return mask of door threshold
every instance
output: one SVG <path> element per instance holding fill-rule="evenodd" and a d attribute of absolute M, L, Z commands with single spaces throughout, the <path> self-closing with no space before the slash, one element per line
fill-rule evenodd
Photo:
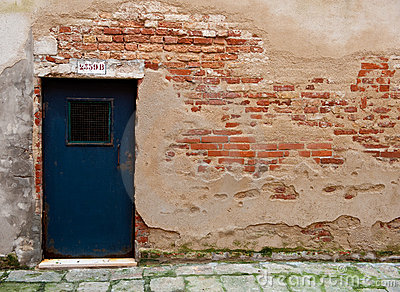
<path fill-rule="evenodd" d="M 96 258 L 84 259 L 45 259 L 38 265 L 38 269 L 63 269 L 86 268 L 108 268 L 129 267 L 134 267 L 138 265 L 134 258 Z"/>

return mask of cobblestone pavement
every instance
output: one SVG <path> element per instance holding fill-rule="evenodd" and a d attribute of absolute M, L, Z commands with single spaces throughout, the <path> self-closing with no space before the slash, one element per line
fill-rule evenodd
<path fill-rule="evenodd" d="M 96 292 L 109 291 L 400 291 L 400 263 L 354 263 L 282 262 L 255 262 L 253 263 L 218 263 L 147 266 L 132 268 L 108 269 L 75 269 L 67 271 L 47 271 L 25 270 L 0 271 L 0 292 L 23 291 L 92 291 Z"/>

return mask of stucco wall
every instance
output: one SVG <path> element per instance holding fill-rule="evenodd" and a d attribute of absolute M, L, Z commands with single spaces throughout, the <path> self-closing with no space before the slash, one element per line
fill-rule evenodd
<path fill-rule="evenodd" d="M 33 37 L 35 44 L 34 75 L 39 76 L 77 76 L 74 70 L 77 58 L 106 59 L 114 70 L 111 77 L 143 78 L 137 103 L 135 197 L 137 211 L 147 226 L 145 237 L 141 237 L 142 246 L 171 250 L 184 246 L 196 249 L 215 248 L 235 248 L 260 249 L 264 246 L 362 250 L 398 249 L 399 195 L 399 80 L 397 71 L 400 61 L 398 30 L 400 25 L 399 1 L 277 1 L 174 1 L 52 1 L 51 5 L 39 1 L 31 3 Z M 10 240 L 4 240 L 4 253 L 12 250 Z M 34 140 L 40 137 L 40 120 L 34 131 Z M 40 108 L 37 104 L 33 111 L 40 118 Z M 29 211 L 20 216 L 21 220 L 32 215 Z M 24 55 L 16 55 L 13 59 L 25 59 Z M 40 180 L 35 184 L 40 195 Z M 11 192 L 3 198 L 10 202 Z M 29 40 L 27 32 L 20 39 Z M 9 58 L 0 63 L 8 66 Z M 7 166 L 4 171 L 9 174 L 11 167 Z M 7 229 L 13 234 L 17 227 Z"/>
<path fill-rule="evenodd" d="M 21 261 L 28 264 L 37 262 L 40 258 L 40 216 L 35 215 L 35 195 L 33 174 L 32 145 L 32 104 L 33 82 L 33 68 L 31 26 L 29 8 L 12 1 L 4 1 L 0 7 L 0 33 L 2 40 L 0 48 L 0 173 L 0 254 L 7 254 L 15 251 Z"/>

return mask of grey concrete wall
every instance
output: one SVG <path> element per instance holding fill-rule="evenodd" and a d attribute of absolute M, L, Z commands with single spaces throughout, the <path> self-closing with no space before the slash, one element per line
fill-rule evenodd
<path fill-rule="evenodd" d="M 32 40 L 30 26 L 30 16 L 23 12 L 0 9 L 0 35 L 2 40 L 0 46 L 0 189 L 0 255 L 5 255 L 13 252 L 17 254 L 20 261 L 25 264 L 36 263 L 40 258 L 40 219 L 35 213 L 34 175 L 32 153 L 32 126 L 33 122 L 32 107 L 33 79 Z"/>

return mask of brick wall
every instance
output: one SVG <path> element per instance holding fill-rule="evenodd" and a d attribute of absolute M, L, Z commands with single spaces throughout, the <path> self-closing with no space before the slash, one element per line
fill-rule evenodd
<path fill-rule="evenodd" d="M 49 34 L 58 40 L 58 55 L 45 55 L 37 57 L 36 62 L 61 64 L 69 63 L 72 58 L 84 58 L 130 60 L 145 60 L 146 70 L 156 70 L 163 73 L 164 78 L 172 85 L 188 112 L 198 115 L 215 111 L 219 113 L 218 118 L 224 126 L 212 128 L 186 128 L 165 153 L 165 162 L 172 162 L 177 155 L 185 155 L 190 158 L 198 175 L 213 171 L 224 173 L 239 167 L 243 173 L 258 178 L 265 172 L 289 170 L 304 161 L 317 164 L 321 167 L 340 167 L 346 162 L 341 153 L 347 149 L 335 144 L 338 138 L 347 137 L 364 152 L 384 162 L 397 163 L 400 157 L 400 141 L 393 129 L 400 118 L 399 94 L 398 87 L 390 84 L 395 72 L 395 59 L 384 56 L 371 56 L 360 59 L 360 69 L 353 84 L 337 84 L 327 76 L 316 76 L 307 81 L 290 84 L 266 80 L 258 73 L 234 70 L 249 58 L 261 58 L 267 54 L 263 41 L 259 36 L 241 28 L 241 24 L 228 22 L 223 15 L 203 15 L 165 14 L 153 12 L 144 16 L 142 20 L 128 20 L 115 14 L 103 13 L 82 25 L 70 23 L 53 27 Z M 321 132 L 318 138 L 296 135 L 289 139 L 264 141 L 251 130 L 257 126 L 269 127 L 277 120 L 288 122 L 297 127 L 311 128 Z M 276 186 L 272 200 L 297 200 L 297 193 L 284 186 Z M 148 243 L 148 229 L 137 213 L 136 218 L 136 236 L 142 247 Z M 41 194 L 41 160 L 39 155 L 36 159 L 36 191 Z M 308 232 L 329 242 L 332 237 L 322 229 L 315 228 Z M 41 114 L 39 110 L 35 113 L 36 125 L 40 124 Z M 40 91 L 38 86 L 34 91 L 39 97 Z"/>

